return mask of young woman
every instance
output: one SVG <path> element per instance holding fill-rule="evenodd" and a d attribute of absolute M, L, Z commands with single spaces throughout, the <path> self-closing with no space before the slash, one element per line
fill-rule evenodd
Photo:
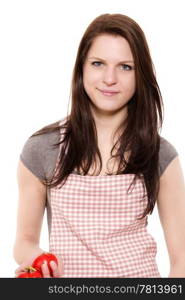
<path fill-rule="evenodd" d="M 18 169 L 19 200 L 16 238 L 14 248 L 15 261 L 20 265 L 16 271 L 16 276 L 41 253 L 48 250 L 40 248 L 39 240 L 45 207 L 47 211 L 49 233 L 49 251 L 57 255 L 60 265 L 52 264 L 53 277 L 161 277 L 156 262 L 156 242 L 147 230 L 147 218 L 157 204 L 170 259 L 170 268 L 169 277 L 185 277 L 185 189 L 183 176 L 177 152 L 170 143 L 159 135 L 163 117 L 163 107 L 161 93 L 155 77 L 154 68 L 143 31 L 135 21 L 125 15 L 117 14 L 104 14 L 96 18 L 87 28 L 80 43 L 74 68 L 72 83 L 72 104 L 70 114 L 53 124 L 47 126 L 35 133 L 26 142 L 21 153 Z M 43 277 L 50 277 L 47 265 L 42 265 Z"/>

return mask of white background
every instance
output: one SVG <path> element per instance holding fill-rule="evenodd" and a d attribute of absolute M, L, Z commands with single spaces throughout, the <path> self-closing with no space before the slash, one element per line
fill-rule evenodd
<path fill-rule="evenodd" d="M 163 97 L 165 108 L 164 122 L 161 134 L 173 144 L 179 153 L 183 170 L 185 170 L 185 148 L 184 129 L 185 125 L 184 110 L 184 99 L 185 42 L 184 33 L 185 23 L 183 5 L 183 1 L 178 0 L 174 1 L 141 1 L 130 0 L 82 1 L 32 0 L 5 1 L 0 1 L 0 98 L 1 108 L 0 112 L 1 146 L 0 165 L 1 169 L 0 176 L 1 189 L 0 230 L 0 277 L 14 277 L 14 271 L 17 266 L 12 253 L 15 236 L 18 193 L 16 173 L 19 156 L 23 146 L 28 137 L 36 130 L 65 116 L 67 112 L 72 72 L 78 46 L 85 29 L 94 18 L 103 13 L 121 13 L 130 16 L 141 26 L 146 35 L 157 74 L 157 78 Z M 169 267 L 169 260 L 163 233 L 158 216 L 157 207 L 149 218 L 148 230 L 154 237 L 158 245 L 157 262 L 162 277 L 168 277 Z M 45 214 L 40 245 L 43 249 L 48 250 L 48 236 L 47 223 Z"/>

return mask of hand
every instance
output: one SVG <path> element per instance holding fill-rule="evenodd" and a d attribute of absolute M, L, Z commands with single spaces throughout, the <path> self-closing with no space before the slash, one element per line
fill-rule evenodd
<path fill-rule="evenodd" d="M 25 268 L 32 265 L 32 264 L 36 257 L 40 255 L 40 254 L 44 252 L 44 251 L 40 249 L 41 250 L 35 250 L 37 251 L 33 250 L 33 252 L 34 254 L 30 257 L 31 258 L 25 261 L 21 264 L 19 266 L 15 271 L 15 277 L 19 277 L 17 276 L 20 275 L 20 274 L 25 272 Z"/>
<path fill-rule="evenodd" d="M 58 277 L 62 277 L 63 275 L 63 263 L 61 259 L 58 255 L 55 254 L 56 258 L 57 256 L 58 263 L 58 267 L 57 264 L 55 262 L 51 262 L 50 265 L 52 270 L 52 274 L 50 275 L 49 269 L 46 263 L 41 266 L 42 272 L 42 274 L 43 278 Z M 38 253 L 38 254 L 33 256 L 28 260 L 22 263 L 15 271 L 15 277 L 18 277 L 21 273 L 25 272 L 25 268 L 28 266 L 31 266 L 36 257 L 42 253 Z M 44 252 L 43 250 L 42 254 Z"/>
<path fill-rule="evenodd" d="M 58 267 L 57 264 L 53 261 L 50 262 L 50 266 L 52 270 L 52 275 L 50 275 L 50 273 L 49 269 L 47 265 L 47 263 L 45 263 L 41 266 L 42 272 L 43 277 L 45 278 L 49 278 L 53 277 L 55 278 L 64 276 L 63 275 L 63 263 L 61 259 L 58 255 L 55 254 L 56 258 L 57 256 L 58 263 Z"/>

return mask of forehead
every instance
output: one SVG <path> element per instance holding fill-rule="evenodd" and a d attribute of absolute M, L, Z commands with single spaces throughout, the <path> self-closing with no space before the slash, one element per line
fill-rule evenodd
<path fill-rule="evenodd" d="M 128 42 L 126 39 L 119 35 L 118 35 L 103 34 L 98 36 L 94 39 L 87 55 L 88 57 L 95 56 L 93 57 L 98 57 L 107 60 L 133 60 L 133 56 Z"/>

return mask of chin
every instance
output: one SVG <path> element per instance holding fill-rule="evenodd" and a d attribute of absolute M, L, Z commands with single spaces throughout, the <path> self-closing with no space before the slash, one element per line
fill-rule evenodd
<path fill-rule="evenodd" d="M 116 113 L 120 108 L 107 108 L 103 107 L 105 108 L 99 107 L 94 107 L 95 112 L 102 113 L 100 114 L 108 115 Z"/>

